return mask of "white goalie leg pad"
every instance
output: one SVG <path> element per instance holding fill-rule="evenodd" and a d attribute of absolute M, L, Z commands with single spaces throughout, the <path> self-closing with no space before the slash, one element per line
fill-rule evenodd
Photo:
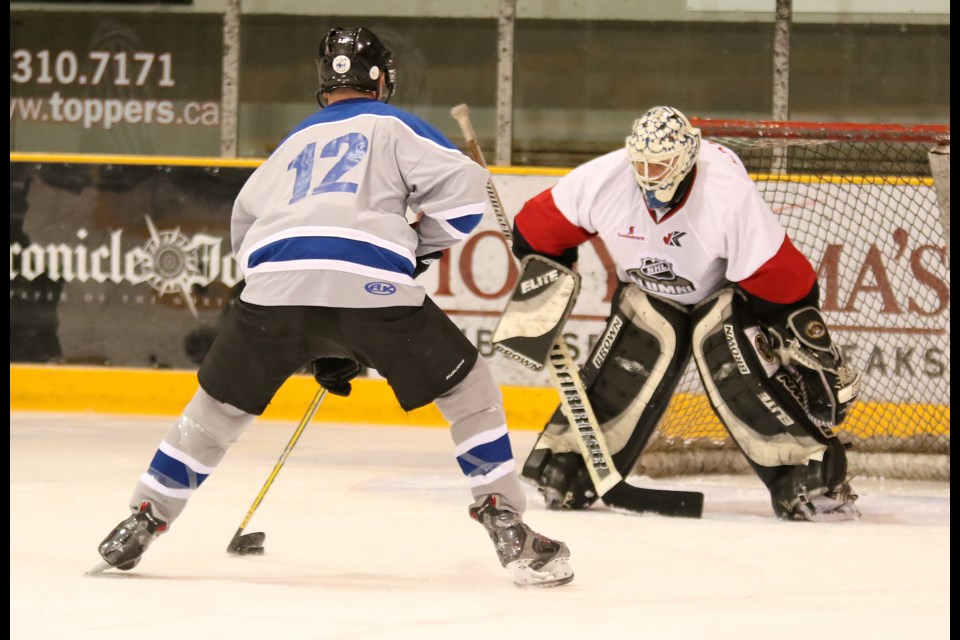
<path fill-rule="evenodd" d="M 786 404 L 771 389 L 766 381 L 780 370 L 779 360 L 766 343 L 766 335 L 756 326 L 742 326 L 734 311 L 734 291 L 728 287 L 702 302 L 694 310 L 693 352 L 704 387 L 714 410 L 736 443 L 755 468 L 804 465 L 811 461 L 822 462 L 828 445 L 811 433 L 816 430 L 788 409 Z"/>
<path fill-rule="evenodd" d="M 580 371 L 589 400 L 617 469 L 623 476 L 632 469 L 662 416 L 689 360 L 690 355 L 689 316 L 685 308 L 674 303 L 648 296 L 634 284 L 620 287 L 613 303 L 613 311 L 604 330 Z M 577 437 L 562 412 L 558 409 L 537 441 L 534 450 L 549 449 L 552 453 L 579 452 Z M 524 477 L 533 480 L 534 470 L 524 468 Z M 530 454 L 530 466 L 538 465 L 538 455 Z"/>
<path fill-rule="evenodd" d="M 229 448 L 257 417 L 230 405 L 219 402 L 199 388 L 180 416 L 162 440 L 147 470 L 140 478 L 129 501 L 131 510 L 136 511 L 144 500 L 153 504 L 155 513 L 163 522 L 171 523 L 180 515 L 193 493 L 215 469 Z"/>

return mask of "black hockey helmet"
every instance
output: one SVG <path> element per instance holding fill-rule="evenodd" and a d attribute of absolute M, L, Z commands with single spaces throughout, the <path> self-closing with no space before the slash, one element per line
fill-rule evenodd
<path fill-rule="evenodd" d="M 317 59 L 320 88 L 317 95 L 319 104 L 324 105 L 323 94 L 336 88 L 352 88 L 362 91 L 374 92 L 379 100 L 386 102 L 395 94 L 396 82 L 396 72 L 391 54 L 373 32 L 363 27 L 350 29 L 341 27 L 336 27 L 328 32 L 321 42 Z M 383 91 L 380 90 L 380 76 L 384 77 Z"/>

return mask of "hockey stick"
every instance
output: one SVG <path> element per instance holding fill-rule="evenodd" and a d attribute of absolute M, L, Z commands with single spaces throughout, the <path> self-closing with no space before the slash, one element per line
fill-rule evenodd
<path fill-rule="evenodd" d="M 610 507 L 635 512 L 649 512 L 667 516 L 700 518 L 703 507 L 703 494 L 698 492 L 660 490 L 643 488 L 628 484 L 617 470 L 589 401 L 577 367 L 561 337 L 554 342 L 549 353 L 550 373 L 560 395 L 563 412 L 574 429 L 589 473 L 601 500 Z M 469 107 L 464 103 L 451 108 L 451 116 L 458 122 L 472 159 L 483 167 L 487 166 L 469 116 Z M 509 247 L 513 244 L 512 229 L 492 180 L 488 179 L 486 191 L 500 228 Z"/>
<path fill-rule="evenodd" d="M 227 548 L 228 553 L 239 555 L 263 555 L 264 549 L 265 533 L 259 532 L 244 534 L 245 529 L 301 435 L 306 426 L 313 418 L 320 404 L 327 392 L 326 388 L 320 387 L 279 459 L 230 542 Z"/>

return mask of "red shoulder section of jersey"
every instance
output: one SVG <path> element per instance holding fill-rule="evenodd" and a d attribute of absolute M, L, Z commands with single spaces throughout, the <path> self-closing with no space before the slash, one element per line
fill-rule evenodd
<path fill-rule="evenodd" d="M 788 236 L 784 235 L 784 240 L 778 252 L 749 277 L 739 282 L 740 286 L 751 294 L 767 301 L 780 304 L 788 304 L 800 300 L 810 292 L 816 281 L 816 273 L 808 259 L 793 245 Z"/>
<path fill-rule="evenodd" d="M 550 255 L 559 255 L 565 250 L 584 243 L 595 235 L 573 224 L 561 213 L 552 196 L 552 189 L 547 189 L 526 202 L 515 218 L 515 224 L 523 237 L 535 251 Z"/>

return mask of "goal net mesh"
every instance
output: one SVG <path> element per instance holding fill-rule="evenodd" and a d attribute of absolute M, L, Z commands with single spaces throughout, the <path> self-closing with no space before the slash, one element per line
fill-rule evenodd
<path fill-rule="evenodd" d="M 850 474 L 873 477 L 949 480 L 950 419 L 949 127 L 741 122 L 699 120 L 704 139 L 720 143 L 737 152 L 794 243 L 809 258 L 818 272 L 822 307 L 834 339 L 848 361 L 864 373 L 861 397 L 845 423 L 838 429 L 838 437 L 850 445 Z M 652 477 L 696 473 L 735 473 L 748 471 L 748 465 L 712 411 L 692 360 L 674 397 L 634 472 Z M 946 160 L 946 173 L 931 171 L 931 152 Z"/>

